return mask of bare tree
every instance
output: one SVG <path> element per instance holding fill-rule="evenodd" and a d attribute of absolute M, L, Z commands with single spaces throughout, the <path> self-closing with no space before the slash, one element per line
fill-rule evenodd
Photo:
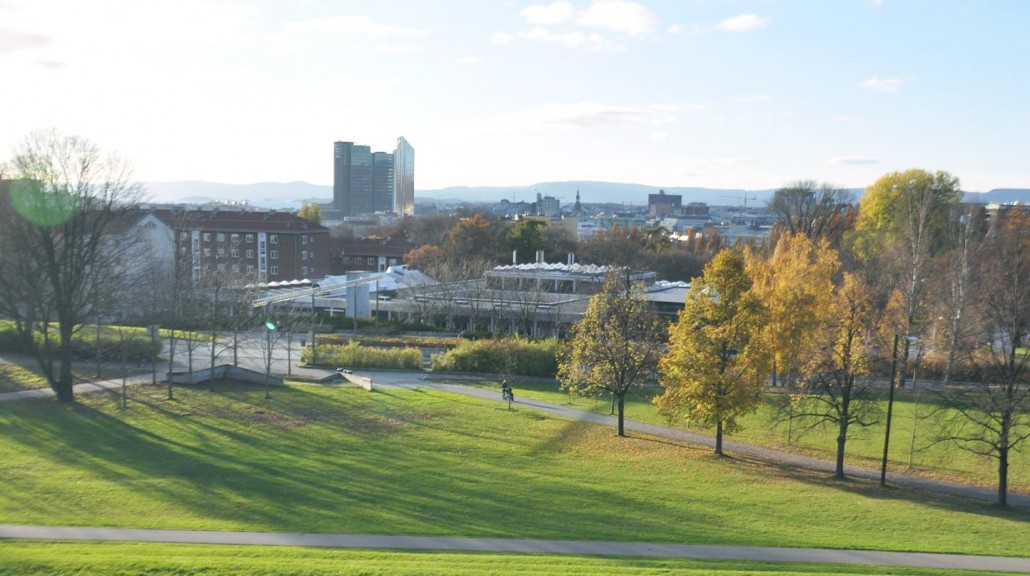
<path fill-rule="evenodd" d="M 0 284 L 0 312 L 12 319 L 22 340 L 34 356 L 60 402 L 74 402 L 72 366 L 74 333 L 91 315 L 102 280 L 118 259 L 111 253 L 112 226 L 118 215 L 141 198 L 141 187 L 130 180 L 130 167 L 122 158 L 103 154 L 98 146 L 87 140 L 47 130 L 29 134 L 15 149 L 10 163 L 16 180 L 5 186 L 7 193 L 0 207 L 0 256 L 4 270 Z"/>
<path fill-rule="evenodd" d="M 975 276 L 980 280 L 976 292 L 981 300 L 978 317 L 967 316 L 964 323 L 977 337 L 966 341 L 972 344 L 955 350 L 955 361 L 971 378 L 971 384 L 943 389 L 945 403 L 953 417 L 945 436 L 963 449 L 998 460 L 997 505 L 1006 507 L 1009 455 L 1030 437 L 1030 383 L 1027 378 L 1030 358 L 1026 348 L 1030 330 L 1030 211 L 1016 206 L 993 221 L 988 241 L 991 257 L 981 260 L 981 268 Z"/>
<path fill-rule="evenodd" d="M 853 223 L 853 215 L 849 217 L 855 198 L 849 191 L 827 183 L 819 184 L 809 179 L 795 182 L 777 190 L 768 204 L 769 209 L 776 215 L 778 224 L 786 231 L 792 234 L 803 234 L 814 240 L 820 238 L 826 238 L 835 243 L 839 241 L 842 233 Z"/>

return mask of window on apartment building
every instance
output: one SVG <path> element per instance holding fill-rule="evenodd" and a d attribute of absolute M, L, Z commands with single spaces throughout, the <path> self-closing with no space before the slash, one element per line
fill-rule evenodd
<path fill-rule="evenodd" d="M 273 259 L 277 259 L 279 258 L 279 254 L 277 250 L 271 250 L 270 253 L 270 258 Z"/>
<path fill-rule="evenodd" d="M 187 247 L 185 246 L 180 246 L 179 253 L 183 256 L 187 255 Z"/>
<path fill-rule="evenodd" d="M 253 274 L 255 267 L 252 265 L 247 265 L 246 268 L 246 273 L 249 274 Z"/>
<path fill-rule="evenodd" d="M 225 272 L 226 268 L 226 264 L 224 263 L 219 263 L 218 262 L 217 267 L 218 272 Z"/>
<path fill-rule="evenodd" d="M 233 264 L 232 267 L 232 273 L 238 274 L 240 271 L 240 265 L 238 264 Z"/>
<path fill-rule="evenodd" d="M 367 259 L 367 264 L 369 265 L 373 265 L 374 263 L 374 258 L 370 257 L 368 258 Z"/>
<path fill-rule="evenodd" d="M 209 258 L 211 255 L 211 249 L 206 247 L 204 248 L 203 249 L 203 254 L 205 258 Z"/>
<path fill-rule="evenodd" d="M 233 243 L 239 243 L 239 234 L 233 233 L 230 237 L 230 242 Z"/>
<path fill-rule="evenodd" d="M 204 270 L 209 272 L 213 270 L 213 266 L 211 263 L 207 263 L 205 264 L 204 265 Z"/>
<path fill-rule="evenodd" d="M 188 232 L 184 231 L 181 231 L 179 235 L 180 240 L 184 240 L 188 239 Z"/>
<path fill-rule="evenodd" d="M 274 266 L 270 266 L 269 271 L 270 275 L 277 276 L 279 273 L 278 266 L 272 265 Z"/>
<path fill-rule="evenodd" d="M 210 241 L 211 234 L 209 233 L 203 233 L 203 241 L 207 242 Z"/>
<path fill-rule="evenodd" d="M 308 274 L 308 270 L 307 266 L 303 266 L 302 269 L 302 276 L 306 276 Z"/>
<path fill-rule="evenodd" d="M 219 242 L 224 242 L 225 240 L 225 234 L 223 233 L 217 233 L 216 236 L 216 241 Z"/>
<path fill-rule="evenodd" d="M 306 251 L 302 251 L 301 254 L 302 256 L 302 260 L 306 260 L 308 256 L 308 252 Z"/>
<path fill-rule="evenodd" d="M 254 235 L 252 234 L 246 234 L 245 238 L 245 242 L 248 243 L 253 243 L 254 241 Z"/>
<path fill-rule="evenodd" d="M 389 262 L 388 260 L 389 265 L 396 265 L 397 263 L 397 259 L 395 258 L 389 258 Z"/>
<path fill-rule="evenodd" d="M 272 244 L 277 244 L 278 242 L 278 235 L 274 234 L 273 234 L 269 236 L 269 242 Z"/>
<path fill-rule="evenodd" d="M 217 257 L 220 258 L 224 258 L 225 256 L 225 249 L 223 248 L 218 248 L 217 251 Z"/>
<path fill-rule="evenodd" d="M 254 258 L 254 250 L 250 249 L 246 250 L 246 257 L 247 259 L 251 259 Z"/>
<path fill-rule="evenodd" d="M 307 244 L 308 238 L 306 235 L 301 235 L 301 241 L 302 245 L 305 244 Z"/>
<path fill-rule="evenodd" d="M 230 254 L 232 258 L 239 258 L 240 253 L 239 249 L 235 248 L 232 248 Z"/>

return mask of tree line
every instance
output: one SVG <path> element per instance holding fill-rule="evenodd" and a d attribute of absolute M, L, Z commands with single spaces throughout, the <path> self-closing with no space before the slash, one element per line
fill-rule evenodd
<path fill-rule="evenodd" d="M 618 435 L 623 435 L 623 403 L 629 389 L 656 378 L 663 391 L 653 400 L 659 413 L 715 428 L 715 453 L 723 454 L 723 435 L 739 429 L 739 418 L 754 411 L 768 396 L 779 399 L 783 417 L 800 430 L 830 424 L 836 431 L 836 476 L 843 479 L 847 442 L 854 428 L 883 422 L 882 401 L 917 368 L 939 381 L 931 389 L 938 399 L 941 435 L 937 439 L 997 461 L 998 504 L 1006 505 L 1009 456 L 1030 436 L 1030 384 L 1026 341 L 1030 325 L 1030 212 L 1023 206 L 1003 206 L 989 212 L 982 205 L 963 205 L 958 180 L 948 173 L 911 170 L 884 175 L 866 190 L 857 208 L 840 188 L 803 181 L 777 191 L 769 205 L 779 218 L 768 246 L 737 246 L 720 250 L 693 281 L 677 321 L 664 327 L 645 303 L 641 287 L 629 285 L 618 273 L 609 278 L 561 348 L 558 377 L 565 389 L 582 393 L 610 392 L 618 405 Z"/>

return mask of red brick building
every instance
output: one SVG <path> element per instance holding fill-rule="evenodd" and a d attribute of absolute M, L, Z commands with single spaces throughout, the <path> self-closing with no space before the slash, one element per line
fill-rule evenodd
<path fill-rule="evenodd" d="M 266 282 L 320 277 L 330 274 L 328 244 L 329 230 L 289 212 L 270 211 L 196 210 L 162 209 L 153 213 L 172 231 L 175 256 L 180 263 L 187 262 L 194 278 L 198 278 L 204 273 L 220 273 L 248 276 L 259 282 Z"/>
<path fill-rule="evenodd" d="M 402 237 L 388 237 L 386 238 L 347 238 L 338 243 L 339 254 L 334 255 L 333 273 L 342 274 L 348 271 L 358 271 L 383 272 L 390 266 L 404 263 L 404 256 L 417 246 Z"/>

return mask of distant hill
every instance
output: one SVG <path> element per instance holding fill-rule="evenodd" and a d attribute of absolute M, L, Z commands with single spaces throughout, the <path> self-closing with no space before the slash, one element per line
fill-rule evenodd
<path fill-rule="evenodd" d="M 681 195 L 684 203 L 701 202 L 711 205 L 743 205 L 765 205 L 773 194 L 775 189 L 755 190 L 671 186 L 663 188 L 638 184 L 594 181 L 567 181 L 563 182 L 542 182 L 526 186 L 458 186 L 436 189 L 416 190 L 416 202 L 440 202 L 451 204 L 462 202 L 498 202 L 504 200 L 534 202 L 537 194 L 559 198 L 563 206 L 572 205 L 578 189 L 583 203 L 622 203 L 628 205 L 646 205 L 648 195 L 664 189 L 667 194 Z M 330 202 L 332 195 L 332 186 L 313 184 L 301 181 L 284 183 L 268 182 L 249 184 L 229 184 L 201 181 L 145 182 L 151 200 L 158 202 L 172 202 L 195 203 L 245 201 L 257 207 L 276 208 L 298 208 L 302 201 Z M 989 203 L 1000 202 L 1020 202 L 1030 204 L 1030 189 L 1006 188 L 982 193 L 967 192 L 965 198 L 969 202 Z M 851 189 L 857 199 L 861 197 L 862 189 Z"/>

